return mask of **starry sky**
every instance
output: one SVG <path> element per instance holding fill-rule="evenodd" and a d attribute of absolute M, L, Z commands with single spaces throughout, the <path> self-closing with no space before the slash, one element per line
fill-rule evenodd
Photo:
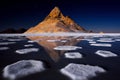
<path fill-rule="evenodd" d="M 88 30 L 91 30 L 95 32 L 120 32 L 120 4 L 119 0 L 15 0 L 17 1 L 11 0 L 0 0 L 0 30 L 4 30 L 8 28 L 13 28 L 17 29 L 20 28 L 25 28 L 27 29 L 36 25 L 44 19 L 55 6 L 58 6 L 64 15 L 68 15 L 69 16 L 77 23 L 81 26 Z"/>

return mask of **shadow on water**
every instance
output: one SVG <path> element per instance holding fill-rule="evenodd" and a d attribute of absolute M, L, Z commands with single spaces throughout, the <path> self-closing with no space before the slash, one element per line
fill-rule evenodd
<path fill-rule="evenodd" d="M 34 80 L 32 79 L 37 80 L 54 80 L 52 79 L 57 80 L 70 80 L 70 78 L 68 78 L 68 77 L 63 75 L 58 71 L 54 69 L 49 69 L 51 70 L 48 70 L 38 73 L 31 75 L 18 79 L 19 80 Z"/>

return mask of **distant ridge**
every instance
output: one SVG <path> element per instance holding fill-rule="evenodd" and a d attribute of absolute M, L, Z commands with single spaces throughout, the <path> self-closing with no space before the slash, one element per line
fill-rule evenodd
<path fill-rule="evenodd" d="M 0 34 L 9 33 L 23 33 L 27 30 L 25 28 L 21 28 L 16 30 L 17 29 L 12 28 L 8 28 L 8 29 L 1 31 L 0 30 Z"/>

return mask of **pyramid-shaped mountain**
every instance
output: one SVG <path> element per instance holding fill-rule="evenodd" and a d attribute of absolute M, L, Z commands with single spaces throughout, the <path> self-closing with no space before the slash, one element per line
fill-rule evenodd
<path fill-rule="evenodd" d="M 50 33 L 59 32 L 86 32 L 86 30 L 74 22 L 70 17 L 66 16 L 64 16 L 58 7 L 55 7 L 44 20 L 34 27 L 31 28 L 26 31 L 25 33 L 41 33 L 52 32 Z"/>

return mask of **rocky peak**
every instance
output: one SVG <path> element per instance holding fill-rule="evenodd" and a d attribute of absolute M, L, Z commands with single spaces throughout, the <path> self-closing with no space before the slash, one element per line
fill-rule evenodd
<path fill-rule="evenodd" d="M 50 32 L 52 33 L 57 32 L 85 32 L 87 31 L 76 23 L 73 21 L 75 20 L 73 20 L 69 17 L 68 16 L 64 16 L 58 7 L 55 7 L 44 20 L 37 25 L 35 27 L 31 28 L 24 33 L 35 33 Z"/>
<path fill-rule="evenodd" d="M 46 19 L 57 18 L 58 19 L 63 17 L 63 15 L 59 8 L 58 7 L 54 7 L 54 9 L 52 9 L 52 10 L 49 14 L 45 19 L 46 21 Z"/>
<path fill-rule="evenodd" d="M 57 22 L 61 21 L 67 25 L 68 26 L 72 25 L 73 23 L 74 25 L 74 21 L 68 16 L 64 16 L 58 7 L 54 7 L 47 17 L 45 19 L 46 22 L 48 20 L 52 22 L 53 21 L 54 22 L 55 21 L 59 21 Z"/>

